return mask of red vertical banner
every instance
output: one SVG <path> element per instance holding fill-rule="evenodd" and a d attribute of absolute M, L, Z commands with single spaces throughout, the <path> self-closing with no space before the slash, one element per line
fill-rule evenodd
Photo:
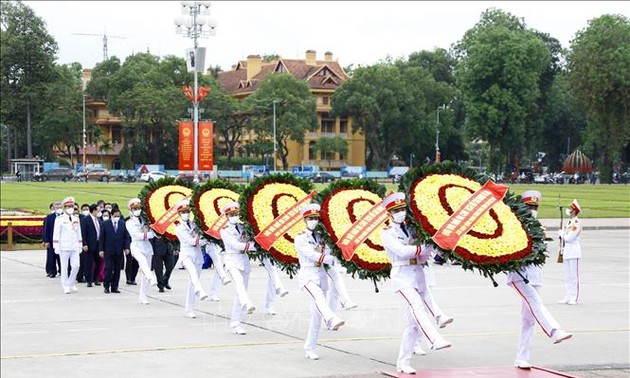
<path fill-rule="evenodd" d="M 194 158 L 193 154 L 194 148 L 194 135 L 193 122 L 189 120 L 179 121 L 179 170 L 194 170 Z"/>
<path fill-rule="evenodd" d="M 199 171 L 213 171 L 213 123 L 206 121 L 199 121 L 199 128 L 198 145 Z"/>

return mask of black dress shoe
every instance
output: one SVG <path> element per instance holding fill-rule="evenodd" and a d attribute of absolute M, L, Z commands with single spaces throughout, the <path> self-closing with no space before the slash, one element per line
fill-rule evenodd
<path fill-rule="evenodd" d="M 128 281 L 127 284 L 130 285 L 137 285 L 135 281 Z"/>
<path fill-rule="evenodd" d="M 112 289 L 111 292 L 114 293 L 119 293 L 121 292 L 117 289 Z"/>
<path fill-rule="evenodd" d="M 101 283 L 97 281 L 93 284 L 96 286 L 100 286 L 101 284 Z"/>
<path fill-rule="evenodd" d="M 160 287 L 159 290 L 159 292 L 164 292 L 164 288 L 162 287 Z"/>
<path fill-rule="evenodd" d="M 169 290 L 171 290 L 172 289 L 170 285 L 169 284 L 165 284 L 164 287 L 165 288 Z"/>
<path fill-rule="evenodd" d="M 93 286 L 91 282 L 88 282 L 87 285 L 87 287 L 92 287 Z"/>
<path fill-rule="evenodd" d="M 108 288 L 104 288 L 104 293 L 110 293 L 110 290 Z"/>
<path fill-rule="evenodd" d="M 52 274 L 48 276 L 51 278 L 56 278 L 56 274 Z"/>
<path fill-rule="evenodd" d="M 78 279 L 77 282 L 80 283 L 85 283 L 85 280 L 81 279 Z"/>

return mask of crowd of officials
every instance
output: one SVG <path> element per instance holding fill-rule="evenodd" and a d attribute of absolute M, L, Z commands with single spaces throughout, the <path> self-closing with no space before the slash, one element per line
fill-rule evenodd
<path fill-rule="evenodd" d="M 136 197 L 127 202 L 128 218 L 123 218 L 118 204 L 102 202 L 78 206 L 72 196 L 50 205 L 51 212 L 45 219 L 42 240 L 47 250 L 46 272 L 48 277 L 55 278 L 59 273 L 64 293 L 77 292 L 76 282 L 81 282 L 90 287 L 103 285 L 105 294 L 119 293 L 120 272 L 124 269 L 127 285 L 136 285 L 137 274 L 141 274 L 138 303 L 148 304 L 147 289 L 156 285 L 160 292 L 171 289 L 169 279 L 178 260 L 189 276 L 184 315 L 193 320 L 196 316 L 192 308 L 196 300 L 216 300 L 217 286 L 234 283 L 234 302 L 230 322 L 232 333 L 246 335 L 241 321 L 246 314 L 252 314 L 256 309 L 247 292 L 251 266 L 247 252 L 257 250 L 254 242 L 244 233 L 238 202 L 229 202 L 223 206 L 221 215 L 227 217 L 227 224 L 219 231 L 225 250 L 201 238 L 190 218 L 190 202 L 182 199 L 176 206 L 179 218 L 175 228 L 179 251 L 143 222 L 141 201 Z M 431 292 L 434 280 L 428 260 L 440 254 L 439 250 L 419 241 L 416 230 L 407 222 L 405 193 L 396 192 L 383 199 L 383 206 L 389 215 L 388 224 L 381 232 L 383 246 L 392 264 L 391 287 L 405 306 L 403 332 L 396 366 L 398 372 L 414 375 L 416 371 L 411 365 L 412 354 L 426 354 L 421 346 L 422 341 L 433 350 L 448 348 L 452 345 L 438 331 L 455 320 L 441 310 Z M 304 346 L 306 359 L 319 360 L 315 350 L 321 325 L 336 332 L 346 322 L 336 314 L 340 307 L 349 310 L 358 307 L 350 298 L 342 277 L 340 263 L 322 237 L 319 225 L 320 205 L 312 203 L 300 210 L 306 228 L 294 238 L 299 264 L 298 279 L 300 290 L 310 298 L 311 320 Z M 509 273 L 507 283 L 514 288 L 522 303 L 521 328 L 515 363 L 516 368 L 529 369 L 529 347 L 536 322 L 553 343 L 559 343 L 573 336 L 564 331 L 542 302 L 538 292 L 542 284 L 542 267 L 530 264 Z M 579 288 L 578 269 L 581 252 L 579 240 L 581 225 L 577 216 L 582 209 L 575 199 L 567 211 L 570 220 L 558 235 L 564 245 L 566 280 L 566 296 L 560 303 L 575 305 L 578 300 Z M 285 296 L 288 292 L 280 280 L 276 266 L 268 259 L 262 262 L 269 276 L 265 313 L 272 315 L 276 313 L 271 307 L 276 298 Z M 216 268 L 209 295 L 203 288 L 200 278 L 205 254 L 210 255 Z M 538 191 L 526 191 L 521 196 L 535 218 L 542 195 Z"/>

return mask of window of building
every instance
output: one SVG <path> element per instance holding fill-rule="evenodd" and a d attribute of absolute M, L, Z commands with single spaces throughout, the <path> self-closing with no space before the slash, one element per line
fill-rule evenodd
<path fill-rule="evenodd" d="M 331 134 L 334 133 L 334 118 L 331 118 L 330 114 L 328 113 L 322 113 L 321 122 L 321 128 L 320 126 L 321 133 L 327 133 Z"/>
<path fill-rule="evenodd" d="M 120 143 L 122 142 L 121 133 L 121 126 L 117 125 L 118 126 L 112 126 L 111 130 L 112 134 L 112 138 L 111 139 L 114 144 Z"/>
<path fill-rule="evenodd" d="M 335 160 L 335 153 L 331 151 L 329 151 L 322 154 L 322 160 Z"/>
<path fill-rule="evenodd" d="M 347 152 L 339 152 L 339 160 L 344 161 L 347 159 Z"/>
<path fill-rule="evenodd" d="M 317 159 L 316 154 L 316 142 L 314 141 L 310 141 L 308 147 L 308 159 L 311 160 L 315 160 Z"/>
<path fill-rule="evenodd" d="M 340 120 L 340 134 L 347 134 L 348 132 L 348 120 L 344 118 L 343 118 L 341 119 Z"/>
<path fill-rule="evenodd" d="M 325 105 L 329 105 L 329 97 L 327 96 L 323 96 L 322 99 L 322 104 Z"/>

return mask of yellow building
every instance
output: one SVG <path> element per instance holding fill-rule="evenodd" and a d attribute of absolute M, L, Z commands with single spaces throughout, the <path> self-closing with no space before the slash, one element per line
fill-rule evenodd
<path fill-rule="evenodd" d="M 308 50 L 304 60 L 279 58 L 271 61 L 263 61 L 259 55 L 249 55 L 245 61 L 240 61 L 229 70 L 219 73 L 218 78 L 224 89 L 237 99 L 244 99 L 255 92 L 260 82 L 270 75 L 277 73 L 291 74 L 295 79 L 303 81 L 307 84 L 316 100 L 316 107 L 318 122 L 318 128 L 314 131 L 306 133 L 304 144 L 299 144 L 294 141 L 289 141 L 288 146 L 289 153 L 287 159 L 290 167 L 294 165 L 317 165 L 323 170 L 338 170 L 342 165 L 361 166 L 365 165 L 365 139 L 364 135 L 352 132 L 352 118 L 330 117 L 331 99 L 335 89 L 350 78 L 337 61 L 333 61 L 333 53 L 325 52 L 324 60 L 316 60 L 316 51 Z M 322 156 L 315 148 L 316 141 L 322 137 L 333 137 L 339 136 L 348 142 L 348 150 L 346 154 L 335 153 L 331 156 Z M 241 144 L 246 144 L 256 137 L 253 133 L 243 135 Z M 225 156 L 225 149 L 215 151 L 215 156 Z M 214 145 L 222 146 L 222 137 L 217 134 L 219 142 Z M 278 169 L 282 169 L 278 158 Z"/>

